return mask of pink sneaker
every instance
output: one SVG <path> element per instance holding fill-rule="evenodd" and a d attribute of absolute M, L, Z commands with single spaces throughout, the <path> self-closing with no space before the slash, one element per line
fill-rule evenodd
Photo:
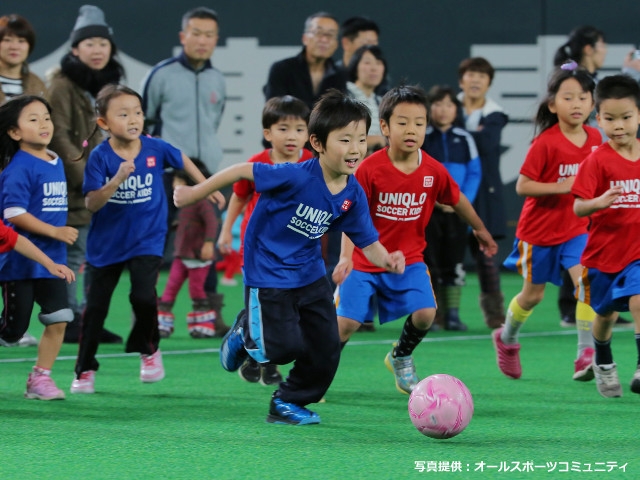
<path fill-rule="evenodd" d="M 57 388 L 54 382 L 49 375 L 48 375 L 33 372 L 29 374 L 24 395 L 28 399 L 51 400 L 65 399 L 65 395 L 63 391 Z"/>
<path fill-rule="evenodd" d="M 497 356 L 497 361 L 499 368 L 503 374 L 514 379 L 518 379 L 521 377 L 522 371 L 519 355 L 520 348 L 520 344 L 504 344 L 500 336 L 503 330 L 503 327 L 493 330 L 492 335 L 493 341 Z"/>
<path fill-rule="evenodd" d="M 95 393 L 95 371 L 87 371 L 81 372 L 80 377 L 73 380 L 70 389 L 71 393 L 78 393 L 91 394 Z"/>
<path fill-rule="evenodd" d="M 595 352 L 593 348 L 585 348 L 579 358 L 574 361 L 574 372 L 573 379 L 577 381 L 581 381 L 585 382 L 594 379 L 594 374 L 592 362 L 593 358 Z"/>
<path fill-rule="evenodd" d="M 141 359 L 140 380 L 145 383 L 152 383 L 160 381 L 165 377 L 165 373 L 162 361 L 162 356 L 160 350 L 157 350 L 154 354 L 148 355 L 141 354 Z"/>

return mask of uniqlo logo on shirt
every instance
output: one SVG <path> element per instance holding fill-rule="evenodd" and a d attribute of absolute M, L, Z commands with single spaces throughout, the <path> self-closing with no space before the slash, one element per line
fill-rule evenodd
<path fill-rule="evenodd" d="M 151 157 L 147 157 L 146 161 L 147 167 L 151 168 L 156 166 L 156 157 L 154 156 L 149 156 Z"/>
<path fill-rule="evenodd" d="M 341 207 L 341 210 L 344 211 L 348 211 L 352 204 L 352 201 L 347 199 L 345 199 Z"/>
<path fill-rule="evenodd" d="M 423 179 L 423 187 L 432 187 L 434 178 L 433 176 L 425 176 Z"/>

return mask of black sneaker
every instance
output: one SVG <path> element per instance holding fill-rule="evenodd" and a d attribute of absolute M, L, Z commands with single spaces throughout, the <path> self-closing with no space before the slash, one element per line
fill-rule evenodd
<path fill-rule="evenodd" d="M 249 356 L 240 367 L 238 370 L 239 377 L 250 383 L 256 383 L 261 381 L 261 365 Z"/>
<path fill-rule="evenodd" d="M 260 366 L 260 383 L 265 386 L 277 385 L 284 379 L 280 373 L 276 364 L 268 363 Z"/>
<path fill-rule="evenodd" d="M 297 425 L 320 424 L 320 418 L 318 414 L 296 404 L 285 402 L 274 394 L 270 403 L 269 413 L 266 419 L 268 423 Z"/>

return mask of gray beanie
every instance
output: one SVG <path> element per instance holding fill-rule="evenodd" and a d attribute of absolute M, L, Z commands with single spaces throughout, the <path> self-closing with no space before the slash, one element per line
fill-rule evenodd
<path fill-rule="evenodd" d="M 112 36 L 113 32 L 111 27 L 106 22 L 104 13 L 99 7 L 91 5 L 82 5 L 79 10 L 79 14 L 70 37 L 72 46 L 75 47 L 84 39 L 96 37 L 105 38 L 113 42 Z"/>

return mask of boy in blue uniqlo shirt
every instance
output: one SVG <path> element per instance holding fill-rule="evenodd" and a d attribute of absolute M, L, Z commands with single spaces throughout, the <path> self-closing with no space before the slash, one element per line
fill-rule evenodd
<path fill-rule="evenodd" d="M 274 165 L 255 163 L 238 164 L 221 171 L 200 185 L 177 188 L 174 193 L 175 206 L 180 207 L 244 178 L 255 182 L 256 190 L 261 196 L 247 227 L 244 246 L 245 309 L 240 312 L 234 325 L 223 341 L 220 352 L 222 367 L 229 371 L 236 371 L 249 355 L 260 363 L 272 362 L 280 365 L 295 362 L 288 377 L 273 394 L 267 422 L 296 425 L 320 423 L 320 416 L 304 407 L 321 399 L 331 384 L 338 366 L 340 345 L 332 290 L 326 276 L 320 246 L 320 237 L 329 229 L 345 232 L 371 262 L 392 272 L 403 273 L 405 256 L 400 252 L 389 253 L 380 243 L 368 211 L 368 204 L 362 188 L 351 175 L 366 153 L 370 117 L 366 106 L 337 91 L 330 91 L 321 98 L 312 111 L 309 124 L 310 143 L 320 156 L 302 163 Z"/>

